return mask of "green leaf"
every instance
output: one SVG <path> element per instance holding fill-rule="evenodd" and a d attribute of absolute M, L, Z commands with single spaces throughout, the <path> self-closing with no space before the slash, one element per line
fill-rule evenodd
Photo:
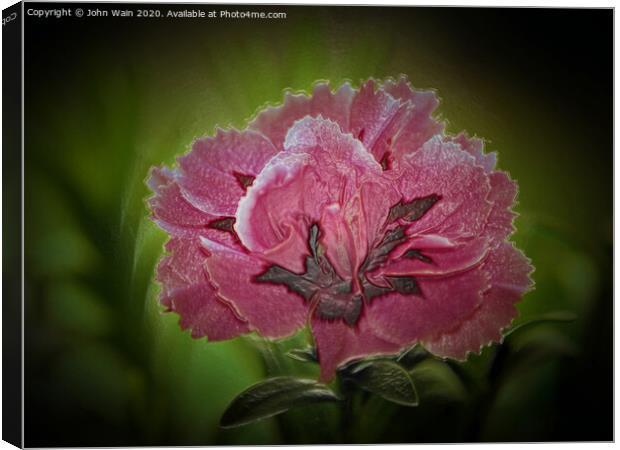
<path fill-rule="evenodd" d="M 576 320 L 577 315 L 569 311 L 556 311 L 554 312 L 546 313 L 516 325 L 511 328 L 504 333 L 504 339 L 511 335 L 517 331 L 530 326 L 537 325 L 543 323 L 566 322 L 570 322 Z"/>
<path fill-rule="evenodd" d="M 426 399 L 436 401 L 461 402 L 466 400 L 467 396 L 467 391 L 465 386 L 461 379 L 451 368 L 447 363 L 437 360 L 429 358 L 420 362 L 410 372 L 411 377 L 420 390 L 420 395 L 424 402 Z"/>
<path fill-rule="evenodd" d="M 290 377 L 276 377 L 256 384 L 250 387 L 237 396 L 229 405 L 222 416 L 220 426 L 224 428 L 230 428 L 244 425 L 285 412 L 291 408 L 321 402 L 333 402 L 341 400 L 337 394 L 326 386 L 313 380 Z"/>
<path fill-rule="evenodd" d="M 431 356 L 431 354 L 419 344 L 415 344 L 414 346 L 409 348 L 405 350 L 397 357 L 396 361 L 403 366 L 408 369 L 412 368 L 417 364 Z"/>
<path fill-rule="evenodd" d="M 315 348 L 313 347 L 308 347 L 303 349 L 293 349 L 289 351 L 286 355 L 289 357 L 298 361 L 307 362 L 317 362 L 318 360 Z"/>
<path fill-rule="evenodd" d="M 536 364 L 545 362 L 562 357 L 577 357 L 579 353 L 579 349 L 572 340 L 564 334 L 551 328 L 545 329 L 541 328 L 519 337 L 518 341 L 513 343 L 513 352 L 510 358 L 510 371 L 513 372 L 520 368 L 528 370 Z"/>
<path fill-rule="evenodd" d="M 350 368 L 344 375 L 346 378 L 350 379 L 363 389 L 378 395 L 391 402 L 407 406 L 417 406 L 419 401 L 417 392 L 410 376 L 404 368 L 395 362 L 386 360 L 373 360 L 362 362 Z"/>

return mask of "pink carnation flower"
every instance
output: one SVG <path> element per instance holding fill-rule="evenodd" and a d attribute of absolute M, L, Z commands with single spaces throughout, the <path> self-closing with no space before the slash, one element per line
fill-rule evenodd
<path fill-rule="evenodd" d="M 435 355 L 459 359 L 502 337 L 501 332 L 517 314 L 514 305 L 532 285 L 530 261 L 506 239 L 512 234 L 517 184 L 504 172 L 495 170 L 496 153 L 483 153 L 483 140 L 462 135 L 445 135 L 443 124 L 431 115 L 439 103 L 434 92 L 413 90 L 405 78 L 378 83 L 370 79 L 357 90 L 345 83 L 333 92 L 327 84 L 316 84 L 311 95 L 286 94 L 283 105 L 262 110 L 243 131 L 218 129 L 215 136 L 197 139 L 175 168 L 153 168 L 148 184 L 155 194 L 149 201 L 155 221 L 171 235 L 156 274 L 162 284 L 161 303 L 180 315 L 181 328 L 191 328 L 193 336 L 222 341 L 251 331 L 267 338 L 283 338 L 309 324 L 315 341 L 324 382 L 330 380 L 339 366 L 351 360 L 372 355 L 396 353 L 418 342 Z"/>

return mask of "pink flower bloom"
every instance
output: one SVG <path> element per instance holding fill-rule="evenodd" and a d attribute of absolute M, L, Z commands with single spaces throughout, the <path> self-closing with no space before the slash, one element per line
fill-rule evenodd
<path fill-rule="evenodd" d="M 155 195 L 149 199 L 155 221 L 172 236 L 166 247 L 168 254 L 159 262 L 157 279 L 162 283 L 161 303 L 179 314 L 181 328 L 191 328 L 193 336 L 223 341 L 251 331 L 268 338 L 283 338 L 309 324 L 317 346 L 323 382 L 332 378 L 337 367 L 353 359 L 380 354 L 393 354 L 419 342 L 435 355 L 460 359 L 501 337 L 501 332 L 517 314 L 514 305 L 532 285 L 530 261 L 507 240 L 512 232 L 517 184 L 504 172 L 495 170 L 495 153 L 484 153 L 482 140 L 465 135 L 449 136 L 432 114 L 438 103 L 434 92 L 413 90 L 405 78 L 380 84 L 370 79 L 357 90 L 345 83 L 333 93 L 327 84 L 316 84 L 311 96 L 287 94 L 283 105 L 262 110 L 244 131 L 218 130 L 215 136 L 195 140 L 191 151 L 178 159 L 178 168 L 154 168 L 148 183 Z"/>

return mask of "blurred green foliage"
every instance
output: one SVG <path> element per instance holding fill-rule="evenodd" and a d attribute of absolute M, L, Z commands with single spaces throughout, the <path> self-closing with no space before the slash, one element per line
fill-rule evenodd
<path fill-rule="evenodd" d="M 441 442 L 483 440 L 611 439 L 611 401 L 603 398 L 611 392 L 612 210 L 611 82 L 607 79 L 610 14 L 560 11 L 278 7 L 289 12 L 284 21 L 68 21 L 26 21 L 25 243 L 26 250 L 26 446 L 258 444 L 337 442 L 326 423 L 335 423 L 337 412 L 320 404 L 231 431 L 216 426 L 226 405 L 239 391 L 269 375 L 317 376 L 314 366 L 282 357 L 287 350 L 303 347 L 308 335 L 272 345 L 247 337 L 217 344 L 193 339 L 178 327 L 178 316 L 162 313 L 153 276 L 167 236 L 148 219 L 146 178 L 151 165 L 173 164 L 175 156 L 187 151 L 194 138 L 211 133 L 216 125 L 243 127 L 248 117 L 267 102 L 280 102 L 284 88 L 307 91 L 318 78 L 340 82 L 407 74 L 415 87 L 436 88 L 442 100 L 438 113 L 448 119 L 449 132 L 464 130 L 489 139 L 488 149 L 499 151 L 499 165 L 520 183 L 516 242 L 534 262 L 536 287 L 519 305 L 519 322 L 548 311 L 569 310 L 579 315 L 574 323 L 539 325 L 515 337 L 508 360 L 515 363 L 498 375 L 490 374 L 495 349 L 488 349 L 457 368 L 438 361 L 424 361 L 411 370 L 422 401 L 418 408 L 400 408 L 372 396 L 359 400 L 362 410 L 354 439 L 359 442 Z M 596 50 L 577 64 L 564 49 L 588 44 Z M 592 30 L 585 43 L 573 40 L 575 23 Z M 578 385 L 596 379 L 599 384 L 588 396 L 578 393 Z M 589 82 L 590 91 L 580 94 L 568 88 Z M 528 21 L 531 35 L 522 35 L 518 24 Z"/>

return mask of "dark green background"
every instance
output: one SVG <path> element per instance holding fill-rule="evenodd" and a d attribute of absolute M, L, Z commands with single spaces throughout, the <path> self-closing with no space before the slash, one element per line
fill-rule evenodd
<path fill-rule="evenodd" d="M 401 410 L 375 399 L 359 425 L 358 442 L 420 442 L 582 440 L 612 440 L 612 10 L 361 7 L 262 7 L 252 8 L 288 12 L 285 20 L 232 20 L 72 18 L 48 19 L 25 18 L 25 255 L 26 259 L 25 442 L 27 446 L 75 445 L 248 444 L 333 442 L 337 439 L 329 406 L 312 407 L 238 430 L 218 430 L 217 423 L 225 405 L 242 389 L 272 373 L 317 373 L 278 356 L 282 347 L 298 345 L 304 338 L 271 346 L 246 338 L 220 343 L 193 340 L 179 329 L 175 314 L 161 315 L 153 273 L 167 236 L 147 219 L 145 178 L 150 165 L 173 162 L 175 155 L 185 152 L 194 137 L 211 133 L 216 125 L 241 127 L 262 104 L 281 101 L 283 89 L 308 90 L 318 78 L 340 82 L 407 74 L 415 87 L 436 89 L 442 100 L 438 113 L 447 120 L 450 133 L 465 130 L 489 140 L 488 149 L 499 151 L 499 165 L 520 182 L 516 241 L 536 265 L 536 289 L 519 304 L 519 322 L 548 311 L 567 310 L 578 314 L 576 322 L 533 327 L 511 340 L 517 363 L 500 377 L 487 374 L 489 350 L 462 366 L 471 382 L 462 384 L 446 365 L 429 363 L 413 373 L 422 397 L 421 407 Z M 50 8 L 64 5 L 26 3 L 26 8 Z"/>

